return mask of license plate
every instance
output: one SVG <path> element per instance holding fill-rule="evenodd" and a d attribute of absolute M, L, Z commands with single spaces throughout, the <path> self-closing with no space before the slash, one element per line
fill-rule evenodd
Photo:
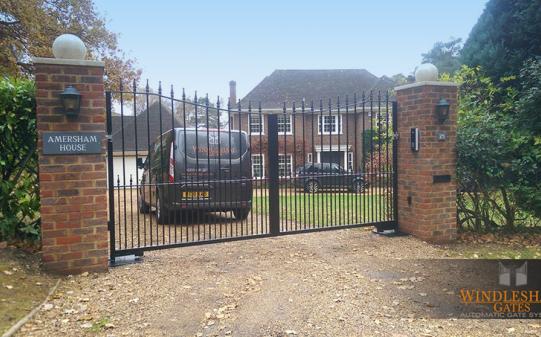
<path fill-rule="evenodd" d="M 207 191 L 186 191 L 182 192 L 182 197 L 186 199 L 194 199 L 209 198 L 209 192 Z"/>

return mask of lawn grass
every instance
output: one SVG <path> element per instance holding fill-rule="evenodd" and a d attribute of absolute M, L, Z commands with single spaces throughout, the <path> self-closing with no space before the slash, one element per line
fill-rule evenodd
<path fill-rule="evenodd" d="M 297 223 L 316 225 L 341 225 L 362 223 L 391 220 L 392 202 L 390 196 L 386 195 L 361 194 L 347 193 L 323 193 L 311 194 L 299 192 L 296 193 L 292 192 L 289 194 L 280 194 L 279 199 L 280 219 Z M 253 200 L 252 211 L 257 214 L 268 215 L 268 196 L 260 196 L 254 195 Z"/>

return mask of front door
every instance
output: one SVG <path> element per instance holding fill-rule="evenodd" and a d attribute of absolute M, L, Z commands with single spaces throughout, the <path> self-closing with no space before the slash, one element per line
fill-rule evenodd
<path fill-rule="evenodd" d="M 339 165 L 343 167 L 344 153 L 343 151 L 325 151 L 320 153 L 320 162 L 323 163 L 334 163 Z"/>

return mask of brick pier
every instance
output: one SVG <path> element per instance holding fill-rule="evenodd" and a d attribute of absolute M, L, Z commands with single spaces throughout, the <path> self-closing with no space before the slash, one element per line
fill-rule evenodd
<path fill-rule="evenodd" d="M 452 82 L 420 82 L 406 85 L 395 88 L 398 107 L 397 125 L 399 134 L 398 157 L 398 221 L 400 230 L 431 242 L 447 242 L 455 239 L 457 226 L 456 211 L 456 134 L 457 112 L 457 85 Z M 441 98 L 445 98 L 450 104 L 450 111 L 449 118 L 444 122 L 440 124 L 435 115 L 435 106 Z M 418 128 L 420 133 L 419 152 L 413 152 L 410 147 L 410 128 Z M 445 135 L 445 139 L 438 139 L 438 135 Z M 450 181 L 446 181 L 446 176 L 450 176 Z"/>
<path fill-rule="evenodd" d="M 35 70 L 37 118 L 42 238 L 42 259 L 46 270 L 62 274 L 74 274 L 86 271 L 106 271 L 108 266 L 108 245 L 106 177 L 105 103 L 103 77 L 104 71 L 103 63 L 98 61 L 34 58 Z M 44 155 L 43 150 L 42 134 L 49 131 L 69 131 L 73 132 L 86 131 L 99 132 L 103 134 L 101 154 L 68 155 Z M 81 94 L 81 110 L 78 116 L 69 117 L 64 114 L 59 94 L 69 85 L 74 86 Z"/>

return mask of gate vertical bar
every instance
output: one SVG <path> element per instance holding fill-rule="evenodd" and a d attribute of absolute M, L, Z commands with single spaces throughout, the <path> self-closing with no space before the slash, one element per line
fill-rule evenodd
<path fill-rule="evenodd" d="M 267 154 L 269 166 L 269 184 L 268 188 L 269 198 L 269 213 L 270 233 L 276 235 L 280 233 L 280 220 L 279 197 L 279 193 L 278 150 L 278 122 L 276 114 L 269 114 L 267 119 L 268 131 L 268 152 Z"/>
<path fill-rule="evenodd" d="M 396 101 L 392 101 L 392 127 L 393 131 L 392 156 L 393 187 L 393 214 L 394 226 L 395 230 L 398 230 L 398 167 L 398 128 L 397 115 L 398 105 Z"/>
<path fill-rule="evenodd" d="M 112 130 L 112 111 L 111 92 L 107 91 L 106 94 L 106 116 L 107 138 L 107 161 L 108 183 L 109 205 L 109 220 L 108 224 L 110 236 L 110 260 L 113 264 L 115 260 L 115 219 L 114 196 L 114 183 L 113 160 L 113 153 Z"/>

